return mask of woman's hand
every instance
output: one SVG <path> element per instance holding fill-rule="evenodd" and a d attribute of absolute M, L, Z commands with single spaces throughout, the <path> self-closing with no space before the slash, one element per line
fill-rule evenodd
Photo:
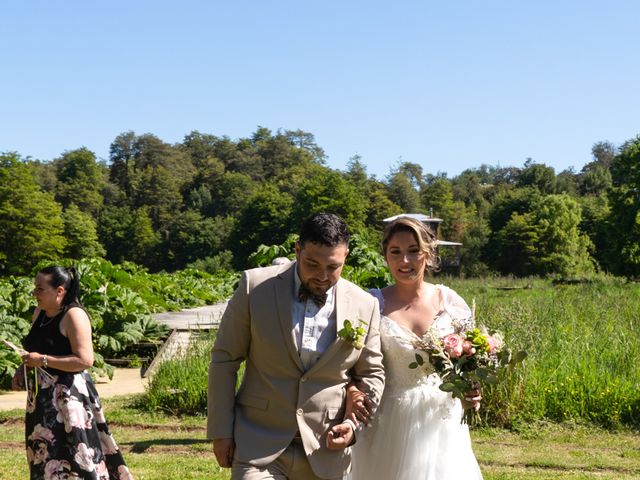
<path fill-rule="evenodd" d="M 30 367 L 42 367 L 44 364 L 43 357 L 45 356 L 37 352 L 26 352 L 22 357 L 23 363 Z"/>
<path fill-rule="evenodd" d="M 349 419 L 357 425 L 361 422 L 368 426 L 372 407 L 371 402 L 367 395 L 360 391 L 353 383 L 348 383 L 346 392 L 347 396 L 346 400 L 345 419 Z"/>
<path fill-rule="evenodd" d="M 11 383 L 12 390 L 23 390 L 25 389 L 25 385 L 24 370 L 22 366 L 23 365 L 20 365 L 13 376 L 12 381 L 12 385 Z"/>
<path fill-rule="evenodd" d="M 465 393 L 464 399 L 462 399 L 462 405 L 464 409 L 472 409 L 477 412 L 480 409 L 482 397 L 480 388 L 476 388 Z"/>

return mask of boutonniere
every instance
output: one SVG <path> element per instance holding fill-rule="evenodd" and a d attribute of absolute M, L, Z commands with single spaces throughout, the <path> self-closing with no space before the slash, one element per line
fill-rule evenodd
<path fill-rule="evenodd" d="M 364 337 L 366 333 L 365 328 L 361 325 L 367 325 L 367 323 L 362 320 L 357 320 L 357 326 L 353 324 L 350 320 L 346 319 L 344 322 L 343 328 L 338 331 L 338 337 L 347 342 L 352 344 L 355 349 L 361 350 L 364 346 Z"/>

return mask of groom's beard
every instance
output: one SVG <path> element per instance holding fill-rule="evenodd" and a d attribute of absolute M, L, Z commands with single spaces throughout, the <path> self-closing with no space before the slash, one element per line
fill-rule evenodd
<path fill-rule="evenodd" d="M 329 282 L 323 283 L 311 283 L 307 281 L 301 281 L 302 285 L 303 283 L 307 289 L 314 294 L 319 295 L 326 294 L 333 285 Z"/>

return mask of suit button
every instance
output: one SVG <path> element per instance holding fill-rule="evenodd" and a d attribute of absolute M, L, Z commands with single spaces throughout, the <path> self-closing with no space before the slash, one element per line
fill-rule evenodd
<path fill-rule="evenodd" d="M 301 382 L 305 382 L 307 381 L 307 377 L 303 377 L 305 376 L 301 377 Z"/>
<path fill-rule="evenodd" d="M 303 415 L 303 409 L 299 409 L 295 412 L 300 416 Z"/>

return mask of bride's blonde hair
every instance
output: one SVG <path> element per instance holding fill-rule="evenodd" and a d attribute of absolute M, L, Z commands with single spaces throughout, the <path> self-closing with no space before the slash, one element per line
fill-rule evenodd
<path fill-rule="evenodd" d="M 401 231 L 407 231 L 413 234 L 417 241 L 421 251 L 426 254 L 426 262 L 425 273 L 439 271 L 440 259 L 437 253 L 437 238 L 430 228 L 422 222 L 413 218 L 401 216 L 387 225 L 384 230 L 382 241 L 382 248 L 383 256 L 386 258 L 388 244 L 392 236 Z"/>

